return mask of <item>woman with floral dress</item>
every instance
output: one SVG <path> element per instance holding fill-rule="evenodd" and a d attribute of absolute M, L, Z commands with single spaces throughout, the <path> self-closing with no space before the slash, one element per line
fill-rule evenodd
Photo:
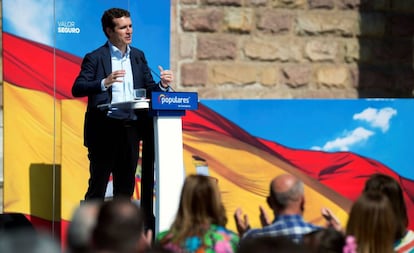
<path fill-rule="evenodd" d="M 159 233 L 156 239 L 156 243 L 167 249 L 177 253 L 185 252 L 192 253 L 201 253 L 205 252 L 218 253 L 231 253 L 235 252 L 238 245 L 239 239 L 238 235 L 234 232 L 229 230 L 225 227 L 227 222 L 225 211 L 221 198 L 217 180 L 211 177 L 202 175 L 189 175 L 186 179 L 183 186 L 178 210 L 175 218 L 169 230 Z"/>

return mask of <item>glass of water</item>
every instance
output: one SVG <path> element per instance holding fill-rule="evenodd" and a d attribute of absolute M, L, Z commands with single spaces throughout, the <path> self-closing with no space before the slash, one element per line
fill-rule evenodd
<path fill-rule="evenodd" d="M 139 100 L 146 99 L 146 89 L 142 88 L 138 88 L 140 89 L 134 89 L 134 98 L 135 100 Z"/>

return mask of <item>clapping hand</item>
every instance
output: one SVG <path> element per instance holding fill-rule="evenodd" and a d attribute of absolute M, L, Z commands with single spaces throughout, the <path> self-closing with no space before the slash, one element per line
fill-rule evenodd
<path fill-rule="evenodd" d="M 264 227 L 270 225 L 272 222 L 265 210 L 262 206 L 259 206 L 260 212 L 260 216 L 259 216 L 261 223 L 262 227 Z"/>
<path fill-rule="evenodd" d="M 242 235 L 250 229 L 250 225 L 249 223 L 248 216 L 245 214 L 243 215 L 241 208 L 237 208 L 234 214 L 234 217 L 237 229 L 238 232 L 240 237 L 242 237 Z"/>
<path fill-rule="evenodd" d="M 327 222 L 327 227 L 331 227 L 338 231 L 342 231 L 343 229 L 338 218 L 334 216 L 331 210 L 327 208 L 322 208 L 321 211 L 322 216 L 324 217 Z"/>

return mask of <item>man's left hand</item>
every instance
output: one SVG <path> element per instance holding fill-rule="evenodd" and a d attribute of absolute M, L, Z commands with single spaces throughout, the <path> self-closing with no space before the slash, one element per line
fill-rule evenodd
<path fill-rule="evenodd" d="M 173 74 L 171 70 L 165 70 L 161 67 L 163 66 L 158 66 L 158 68 L 160 71 L 161 84 L 164 88 L 168 88 L 171 83 L 173 82 L 174 78 Z"/>
<path fill-rule="evenodd" d="M 262 227 L 264 227 L 270 225 L 272 222 L 270 218 L 263 207 L 264 206 L 259 206 L 260 211 L 260 215 L 259 217 Z"/>

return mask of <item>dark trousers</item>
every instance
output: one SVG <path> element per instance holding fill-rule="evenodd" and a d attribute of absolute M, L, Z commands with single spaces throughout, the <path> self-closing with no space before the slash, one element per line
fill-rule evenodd
<path fill-rule="evenodd" d="M 111 171 L 113 178 L 113 193 L 114 197 L 121 196 L 132 197 L 134 191 L 136 170 L 139 156 L 139 143 L 142 139 L 142 160 L 141 183 L 141 195 L 140 204 L 145 216 L 146 228 L 154 231 L 155 227 L 155 220 L 153 207 L 154 203 L 154 163 L 155 159 L 154 148 L 154 130 L 152 117 L 147 115 L 139 115 L 139 120 L 127 122 L 108 118 L 103 127 L 107 133 L 105 139 L 100 140 L 96 145 L 88 147 L 88 157 L 90 161 L 90 174 L 88 190 L 85 196 L 85 200 L 96 199 L 104 199 L 105 193 Z"/>
<path fill-rule="evenodd" d="M 104 199 L 107 185 L 111 172 L 113 177 L 113 193 L 114 197 L 121 196 L 130 197 L 133 195 L 135 184 L 135 176 L 138 159 L 139 142 L 138 125 L 137 121 L 126 122 L 121 120 L 107 119 L 104 126 L 107 131 L 105 138 L 96 145 L 88 147 L 88 156 L 90 163 L 90 174 L 88 190 L 85 195 L 85 200 L 94 199 Z"/>

